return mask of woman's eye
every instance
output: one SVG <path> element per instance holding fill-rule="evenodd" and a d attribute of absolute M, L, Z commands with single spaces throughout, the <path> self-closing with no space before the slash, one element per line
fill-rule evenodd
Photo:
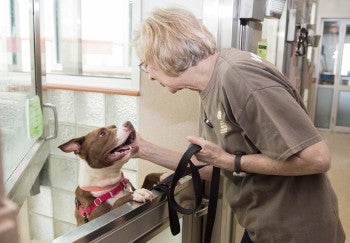
<path fill-rule="evenodd" d="M 102 137 L 106 135 L 106 132 L 105 131 L 101 131 L 99 134 L 100 137 Z"/>

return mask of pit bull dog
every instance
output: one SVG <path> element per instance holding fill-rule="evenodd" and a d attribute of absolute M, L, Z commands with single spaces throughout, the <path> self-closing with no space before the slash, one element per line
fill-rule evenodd
<path fill-rule="evenodd" d="M 132 152 L 138 149 L 134 142 L 136 135 L 135 130 L 131 122 L 126 122 L 122 127 L 118 128 L 114 125 L 98 128 L 81 137 L 75 138 L 59 146 L 62 151 L 67 153 L 74 152 L 78 157 L 80 161 L 79 169 L 78 186 L 75 191 L 76 199 L 76 206 L 75 215 L 78 226 L 83 224 L 101 215 L 130 201 L 145 202 L 151 200 L 154 196 L 152 192 L 144 188 L 135 190 L 133 186 L 123 174 L 121 168 L 131 157 Z M 146 177 L 144 185 L 149 185 L 150 189 L 152 185 L 156 184 L 159 179 L 157 176 Z M 155 181 L 149 182 L 145 182 L 151 178 Z"/>

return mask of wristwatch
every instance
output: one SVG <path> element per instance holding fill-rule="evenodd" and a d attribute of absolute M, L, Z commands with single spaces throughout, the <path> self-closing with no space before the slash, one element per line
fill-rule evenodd
<path fill-rule="evenodd" d="M 241 157 L 246 154 L 245 153 L 240 151 L 238 151 L 233 154 L 235 155 L 234 162 L 234 170 L 233 174 L 236 175 L 240 174 L 241 171 L 242 173 L 241 166 Z"/>

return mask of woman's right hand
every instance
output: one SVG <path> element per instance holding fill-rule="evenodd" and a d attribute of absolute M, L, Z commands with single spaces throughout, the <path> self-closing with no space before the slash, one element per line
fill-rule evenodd
<path fill-rule="evenodd" d="M 143 140 L 141 136 L 136 132 L 135 138 L 133 142 L 132 141 L 131 157 L 134 158 L 140 158 L 139 153 L 140 147 L 142 147 Z"/>

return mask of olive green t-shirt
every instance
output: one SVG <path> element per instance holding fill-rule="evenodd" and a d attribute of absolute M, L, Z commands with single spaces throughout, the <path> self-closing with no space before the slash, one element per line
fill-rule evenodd
<path fill-rule="evenodd" d="M 262 153 L 282 163 L 291 156 L 309 146 L 323 140 L 307 114 L 303 101 L 284 75 L 279 72 L 272 64 L 251 53 L 233 49 L 225 49 L 219 55 L 215 65 L 215 69 L 208 85 L 200 94 L 202 101 L 201 105 L 200 128 L 203 137 L 217 143 L 229 153 L 240 151 L 250 154 Z M 305 176 L 274 176 L 248 173 L 246 177 L 233 176 L 231 172 L 223 170 L 222 174 L 228 178 L 226 194 L 229 203 L 235 213 L 240 224 L 248 230 L 250 236 L 254 242 L 300 242 L 344 242 L 345 236 L 339 220 L 337 199 L 326 174 L 317 174 Z M 205 120 L 210 123 L 211 127 L 206 124 Z"/>

